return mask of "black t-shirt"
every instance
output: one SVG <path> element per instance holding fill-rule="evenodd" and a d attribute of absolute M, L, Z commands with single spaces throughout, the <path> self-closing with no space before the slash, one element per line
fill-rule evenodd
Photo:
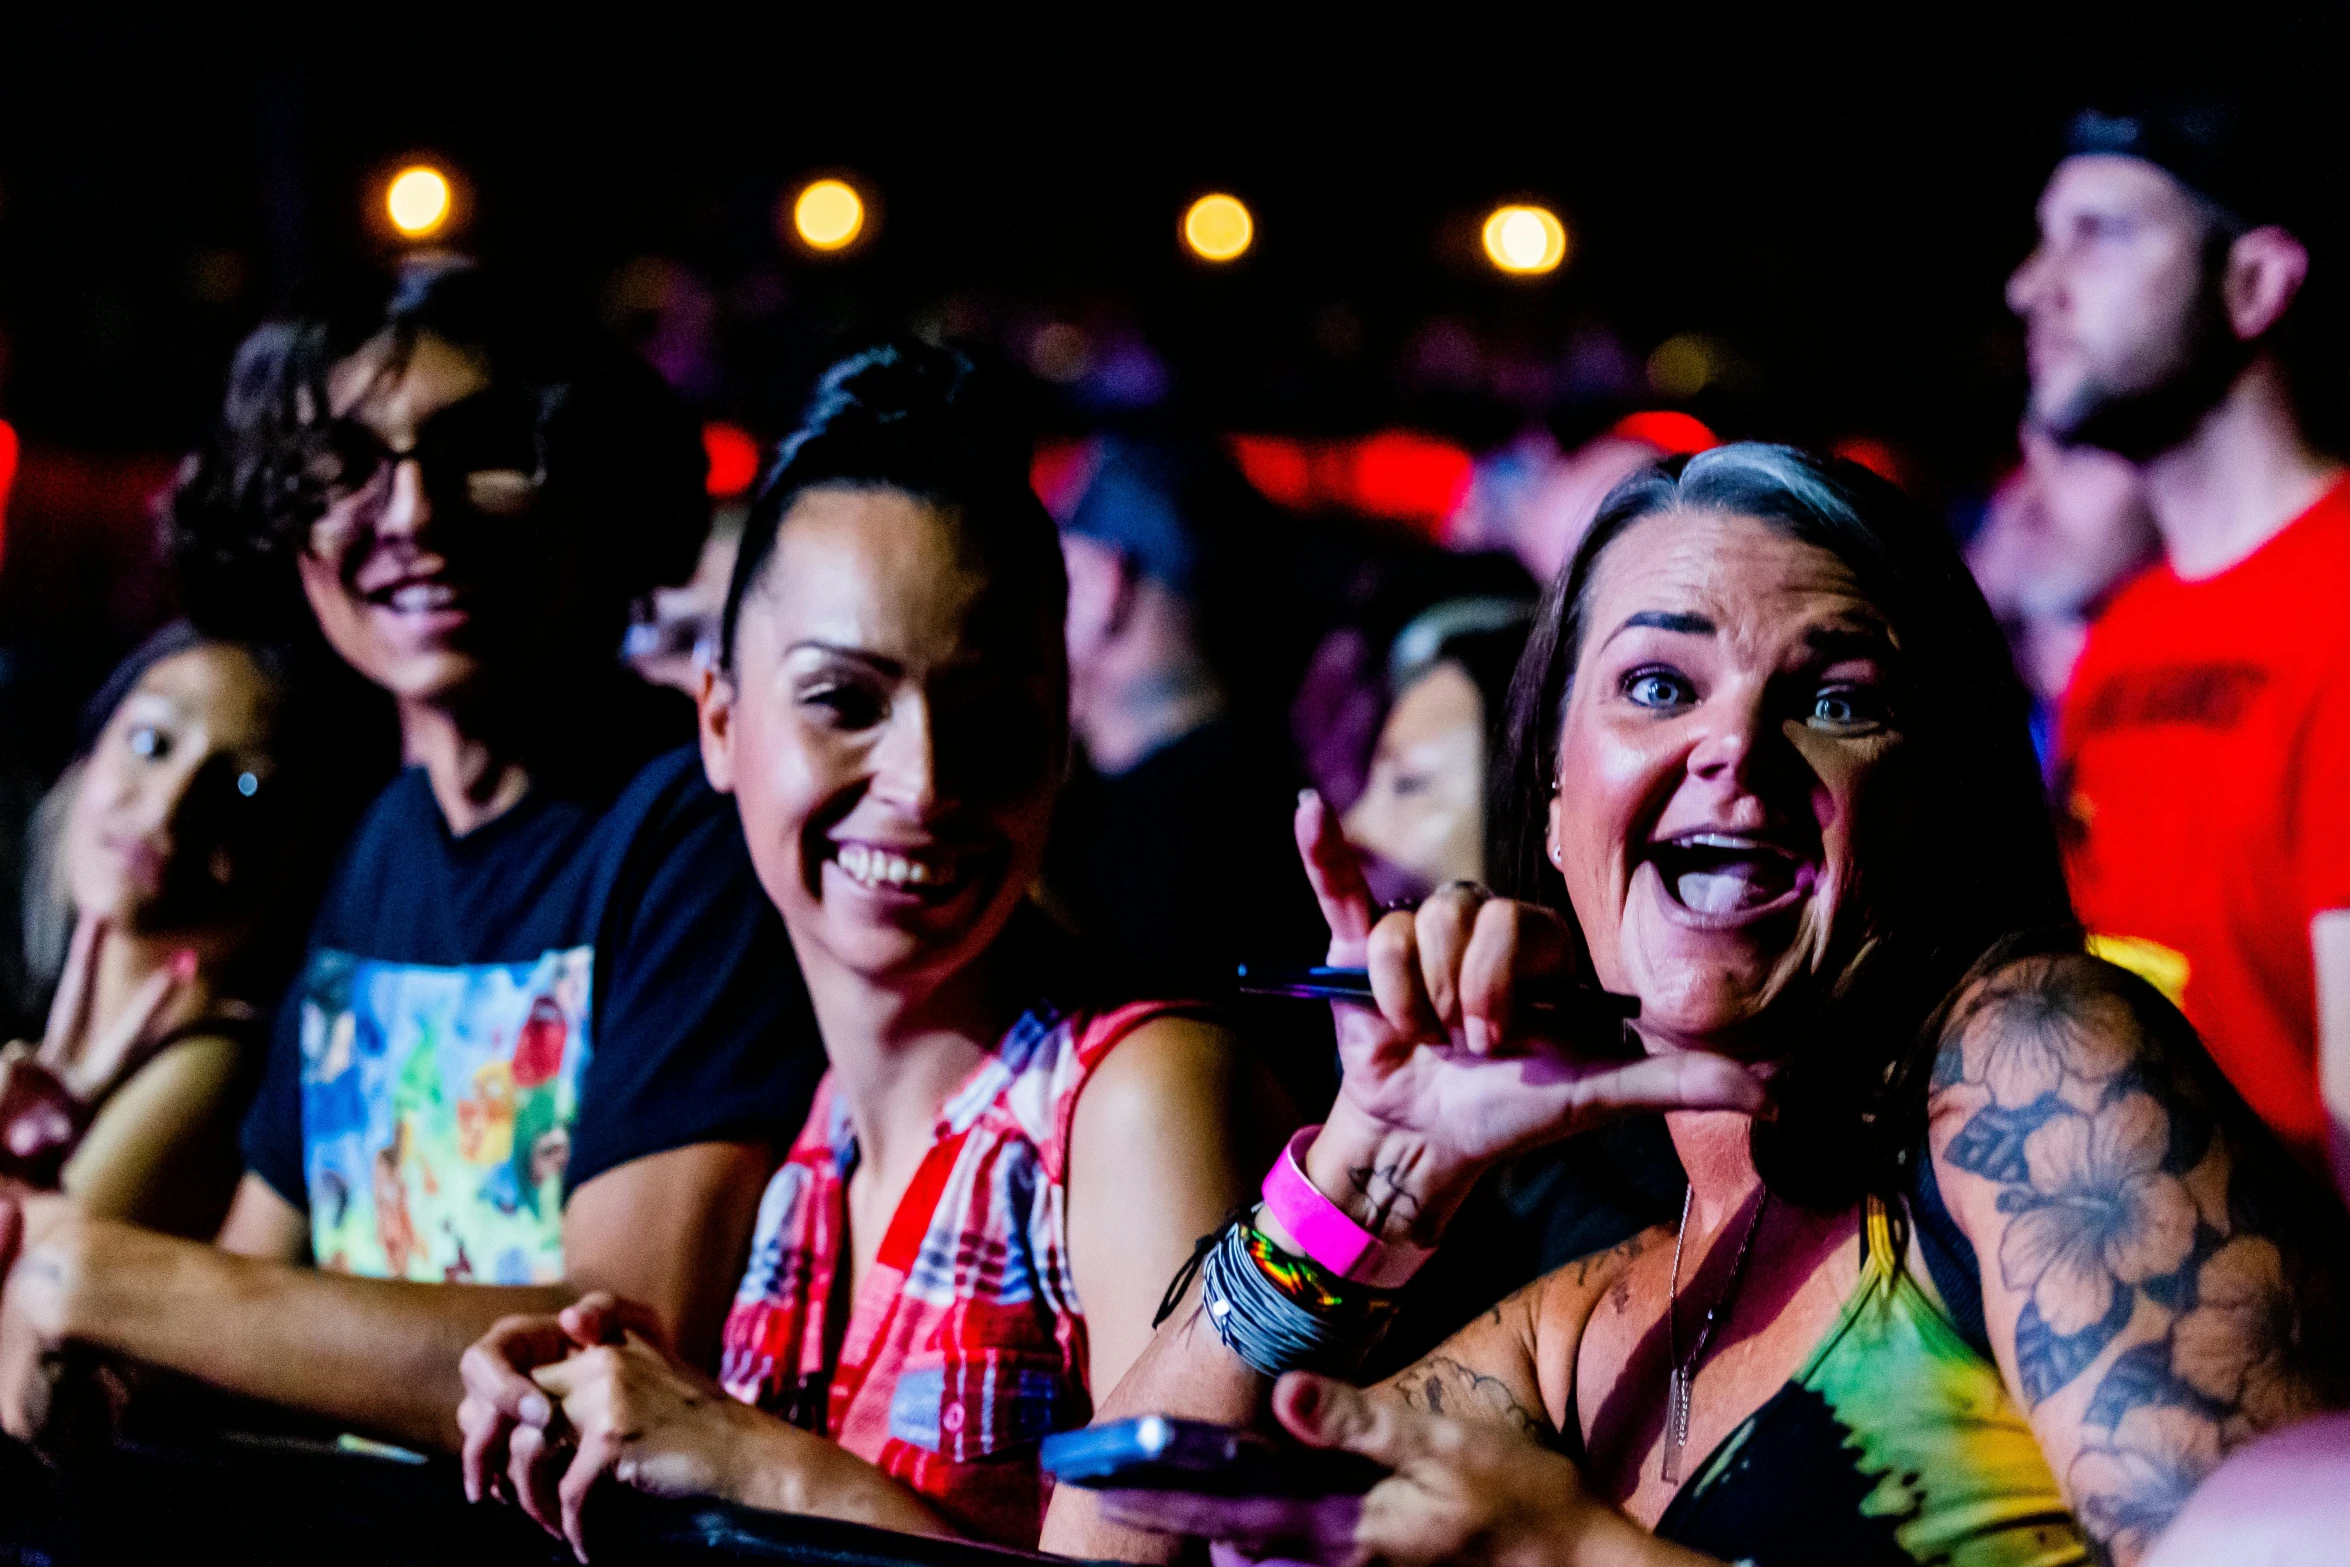
<path fill-rule="evenodd" d="M 403 772 L 368 811 L 335 871 L 313 929 L 307 962 L 280 1009 L 263 1084 L 243 1130 L 247 1166 L 308 1215 L 319 1264 L 371 1276 L 525 1284 L 562 1277 L 561 1208 L 570 1191 L 605 1170 L 652 1153 L 711 1140 L 787 1144 L 803 1120 L 824 1056 L 788 935 L 755 878 L 732 801 L 710 789 L 691 747 L 661 753 L 635 771 L 607 762 L 571 782 L 542 782 L 517 806 L 463 838 L 452 837 L 421 768 Z"/>
<path fill-rule="evenodd" d="M 1328 936 L 1299 863 L 1290 825 L 1296 794 L 1284 767 L 1230 720 L 1219 717 L 1158 748 L 1121 774 L 1101 775 L 1081 766 L 1062 795 L 1047 864 L 1047 883 L 1083 932 L 1159 988 L 1220 996 L 1229 991 L 1237 962 L 1318 961 Z"/>

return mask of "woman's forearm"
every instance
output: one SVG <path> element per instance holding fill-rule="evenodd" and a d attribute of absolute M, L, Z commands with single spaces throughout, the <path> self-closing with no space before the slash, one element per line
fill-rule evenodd
<path fill-rule="evenodd" d="M 1117 1385 L 1097 1401 L 1094 1424 L 1155 1413 L 1239 1427 L 1254 1426 L 1261 1419 L 1272 1383 L 1223 1345 L 1200 1305 L 1197 1281 Z M 1090 1559 L 1143 1563 L 1173 1561 L 1182 1541 L 1116 1525 L 1105 1519 L 1093 1494 L 1075 1486 L 1057 1486 L 1046 1516 L 1040 1550 Z"/>
<path fill-rule="evenodd" d="M 360 1278 L 242 1257 L 108 1220 L 81 1220 L 70 1244 L 44 1246 L 24 1259 L 28 1268 L 53 1267 L 57 1277 L 12 1282 L 9 1293 L 44 1282 L 58 1289 L 56 1335 L 159 1366 L 243 1396 L 295 1407 L 420 1447 L 453 1449 L 459 1442 L 454 1413 L 463 1393 L 457 1369 L 463 1350 L 505 1315 L 557 1311 L 577 1294 L 569 1285 L 518 1287 L 425 1284 Z"/>
<path fill-rule="evenodd" d="M 743 1411 L 764 1429 L 763 1436 L 745 1444 L 756 1454 L 743 1463 L 729 1499 L 768 1511 L 841 1520 L 921 1535 L 957 1537 L 958 1533 L 911 1488 L 834 1443 L 817 1438 L 756 1410 Z"/>

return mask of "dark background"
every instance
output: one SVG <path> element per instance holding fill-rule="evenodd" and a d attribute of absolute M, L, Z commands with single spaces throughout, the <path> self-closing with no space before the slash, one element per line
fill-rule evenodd
<path fill-rule="evenodd" d="M 152 13 L 90 5 L 66 15 L 0 7 L 0 411 L 26 445 L 0 578 L 0 645 L 24 660 L 97 665 L 169 606 L 148 558 L 144 502 L 201 426 L 233 342 L 304 269 L 388 246 L 372 222 L 384 175 L 408 155 L 431 155 L 464 181 L 456 246 L 530 267 L 600 310 L 709 414 L 779 434 L 815 368 L 847 339 L 910 326 L 977 341 L 1035 365 L 1044 326 L 1075 327 L 1087 372 L 1047 392 L 1062 423 L 1164 386 L 1221 429 L 1334 435 L 1400 425 L 1477 446 L 1543 412 L 1651 393 L 1642 366 L 1667 337 L 1698 335 L 1716 374 L 1681 402 L 1727 435 L 1883 442 L 1922 499 L 1959 511 L 2011 460 L 2021 337 L 2000 301 L 2066 112 L 2084 100 L 2171 83 L 2262 92 L 2332 90 L 2343 74 L 2330 11 L 2250 7 L 1940 8 L 1722 19 L 1691 9 L 1357 9 L 1309 21 L 1198 7 L 1105 11 L 1018 22 L 869 5 L 725 12 L 661 4 L 565 13 L 418 7 Z M 847 256 L 814 259 L 778 239 L 777 199 L 819 172 L 846 172 L 878 201 L 876 231 Z M 1495 200 L 1524 194 L 1557 207 L 1575 240 L 1567 267 L 1535 283 L 1500 278 L 1476 255 L 1475 221 Z M 1214 187 L 1242 195 L 1258 218 L 1257 248 L 1222 270 L 1188 260 L 1174 238 L 1183 204 Z"/>

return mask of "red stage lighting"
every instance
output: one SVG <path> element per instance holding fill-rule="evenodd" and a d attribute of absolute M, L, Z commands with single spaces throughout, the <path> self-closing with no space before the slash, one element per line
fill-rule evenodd
<path fill-rule="evenodd" d="M 1314 440 L 1268 436 L 1235 435 L 1228 438 L 1228 446 L 1244 476 L 1261 494 L 1285 507 L 1300 511 L 1328 505 L 1407 524 L 1434 537 L 1466 491 L 1474 462 L 1468 452 L 1458 446 L 1407 430 L 1387 430 L 1356 439 Z"/>
<path fill-rule="evenodd" d="M 1067 519 L 1090 482 L 1097 449 L 1091 441 L 1047 440 L 1038 442 L 1031 464 L 1031 486 L 1048 511 L 1058 520 Z"/>
<path fill-rule="evenodd" d="M 1689 414 L 1668 410 L 1654 410 L 1634 413 L 1618 421 L 1610 430 L 1613 435 L 1650 444 L 1670 455 L 1694 454 L 1720 444 L 1719 438 L 1702 422 Z"/>
<path fill-rule="evenodd" d="M 1850 436 L 1835 442 L 1831 449 L 1834 455 L 1853 462 L 1892 483 L 1906 487 L 1902 461 L 1898 453 L 1886 442 L 1866 436 Z"/>
<path fill-rule="evenodd" d="M 735 498 L 749 491 L 758 478 L 761 465 L 760 448 L 755 439 L 738 426 L 720 421 L 709 421 L 703 426 L 703 442 L 708 460 L 707 491 L 714 498 Z"/>
<path fill-rule="evenodd" d="M 1392 430 L 1371 435 L 1360 443 L 1353 453 L 1352 500 L 1356 508 L 1370 515 L 1434 527 L 1451 514 L 1465 494 L 1472 476 L 1473 458 L 1461 447 L 1411 432 Z"/>
<path fill-rule="evenodd" d="M 1313 459 L 1306 442 L 1278 437 L 1236 435 L 1229 438 L 1229 447 L 1244 476 L 1255 489 L 1276 503 L 1292 509 L 1310 509 L 1317 501 Z"/>
<path fill-rule="evenodd" d="M 4 420 L 0 420 L 0 561 L 5 559 L 7 510 L 9 498 L 18 469 L 19 441 L 14 429 Z"/>

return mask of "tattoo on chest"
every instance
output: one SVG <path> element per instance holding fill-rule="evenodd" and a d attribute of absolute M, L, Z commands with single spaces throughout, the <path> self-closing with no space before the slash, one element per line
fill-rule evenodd
<path fill-rule="evenodd" d="M 1937 1117 L 1965 1116 L 1943 1153 L 1949 1164 L 1994 1184 L 2001 1225 L 1996 1255 L 1984 1261 L 2022 1302 L 2013 1333 L 2016 1374 L 2027 1410 L 2086 1388 L 2083 1442 L 2064 1476 L 2078 1514 L 2102 1547 L 2125 1561 L 2144 1549 L 2227 1448 L 2317 1408 L 2295 1283 L 2310 1276 L 2307 1237 L 2295 1235 L 2292 1177 L 2251 1129 L 2175 1016 L 2149 992 L 2141 998 L 2101 965 L 2070 957 L 2019 964 L 1984 988 L 1945 1035 L 1932 1086 Z"/>

